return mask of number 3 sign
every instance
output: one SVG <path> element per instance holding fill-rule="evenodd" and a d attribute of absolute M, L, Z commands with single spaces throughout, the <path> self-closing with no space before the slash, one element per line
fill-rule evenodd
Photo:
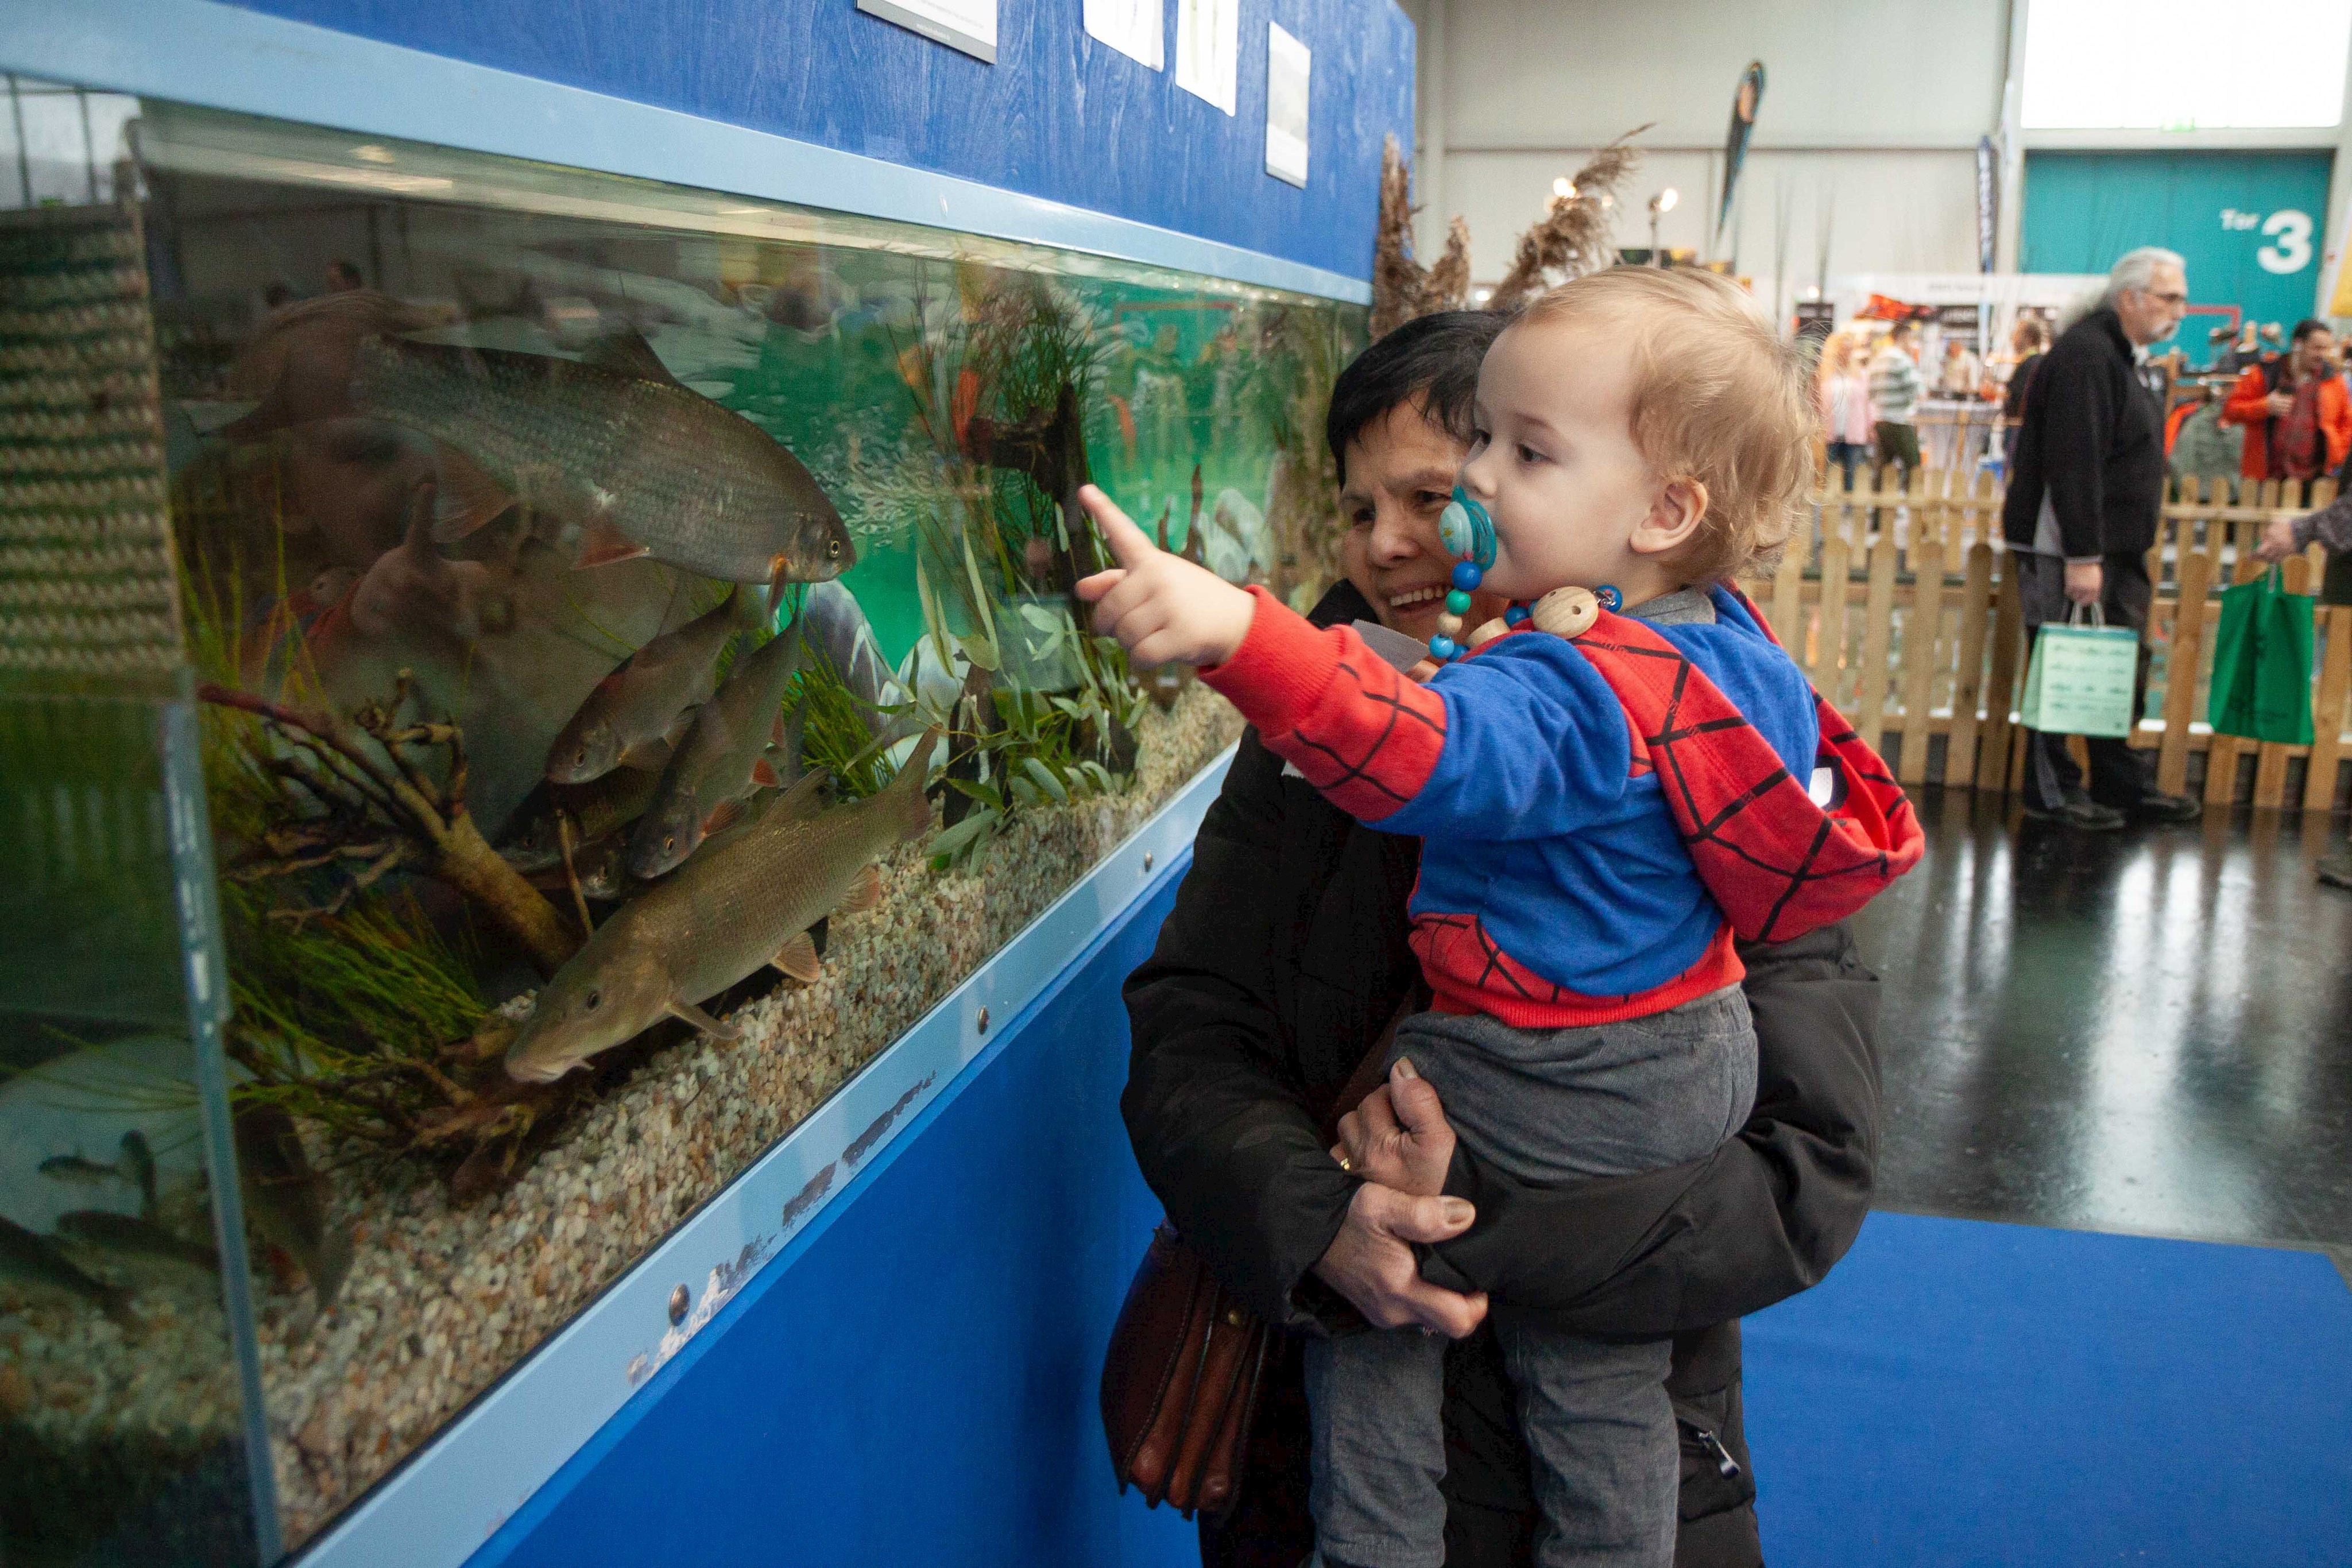
<path fill-rule="evenodd" d="M 2309 214 L 2300 210 L 2285 209 L 2272 214 L 2262 225 L 2262 233 L 2274 240 L 2258 250 L 2255 256 L 2261 267 L 2272 274 L 2284 275 L 2299 272 L 2311 263 L 2314 254 L 2311 238 L 2315 223 Z"/>

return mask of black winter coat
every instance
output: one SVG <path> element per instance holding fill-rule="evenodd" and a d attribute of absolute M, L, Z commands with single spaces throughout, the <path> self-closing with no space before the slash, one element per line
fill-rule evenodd
<path fill-rule="evenodd" d="M 1140 1168 L 1178 1228 L 1233 1289 L 1271 1322 L 1302 1333 L 1350 1332 L 1361 1316 L 1310 1271 L 1339 1231 L 1360 1178 L 1339 1169 L 1310 1111 L 1336 1096 L 1420 977 L 1405 938 L 1420 842 L 1361 827 L 1282 766 L 1251 732 L 1244 740 L 1153 956 L 1126 984 L 1134 1051 L 1122 1107 Z M 1602 1335 L 1677 1336 L 1672 1380 L 1685 1445 L 1681 1568 L 1744 1568 L 1759 1561 L 1739 1416 L 1738 1319 L 1815 1283 L 1852 1242 L 1866 1209 L 1877 1143 L 1876 984 L 1841 925 L 1774 947 L 1741 945 L 1760 1049 L 1757 1109 L 1743 1134 L 1701 1162 L 1626 1178 L 1530 1189 L 1458 1150 L 1449 1189 L 1478 1206 L 1477 1226 L 1424 1260 L 1432 1282 L 1493 1291 L 1496 1311 L 1538 1312 L 1568 1330 Z M 1511 1568 L 1528 1563 L 1534 1516 L 1524 1448 L 1492 1333 L 1479 1333 L 1448 1355 L 1449 1568 Z M 1306 1505 L 1306 1414 L 1295 1353 L 1281 1357 L 1263 1406 L 1240 1512 L 1222 1531 L 1203 1530 L 1204 1560 L 1215 1568 L 1293 1568 L 1313 1542 Z M 1370 615 L 1360 593 L 1343 582 L 1313 612 L 1323 626 Z"/>
<path fill-rule="evenodd" d="M 2113 308 L 2095 310 L 2061 336 L 2038 370 L 2011 449 L 2011 469 L 2003 512 L 2003 535 L 2013 549 L 2032 549 L 2044 494 L 2051 501 L 2064 556 L 2071 560 L 2143 553 L 2154 544 L 2167 474 L 2162 413 L 2157 397 L 2139 378 L 2131 344 Z"/>

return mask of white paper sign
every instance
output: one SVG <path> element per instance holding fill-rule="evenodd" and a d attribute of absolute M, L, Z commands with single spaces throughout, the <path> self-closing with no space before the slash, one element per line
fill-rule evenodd
<path fill-rule="evenodd" d="M 1176 85 L 1217 106 L 1229 115 L 1236 114 L 1238 60 L 1239 0 L 1178 0 Z"/>
<path fill-rule="evenodd" d="M 1155 70 L 1165 68 L 1165 0 L 1083 0 L 1084 32 Z"/>
<path fill-rule="evenodd" d="M 1303 189 L 1307 183 L 1308 156 L 1310 49 L 1277 25 L 1268 24 L 1268 79 L 1265 144 L 1266 172 Z"/>
<path fill-rule="evenodd" d="M 997 57 L 998 0 L 857 0 L 857 10 L 891 22 L 993 64 Z"/>

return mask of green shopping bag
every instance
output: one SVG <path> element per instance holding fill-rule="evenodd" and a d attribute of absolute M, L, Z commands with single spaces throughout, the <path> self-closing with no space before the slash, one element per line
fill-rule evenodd
<path fill-rule="evenodd" d="M 2314 599 L 2284 591 L 2275 565 L 2264 577 L 2227 589 L 2222 595 L 2209 703 L 2209 721 L 2215 733 L 2292 745 L 2310 744 L 2315 737 L 2311 700 L 2315 647 Z"/>
<path fill-rule="evenodd" d="M 2135 721 L 2134 700 L 2139 647 L 2138 633 L 2127 628 L 2105 628 L 2097 606 L 2091 606 L 2089 624 L 2076 623 L 2080 606 L 2070 606 L 2068 622 L 2042 624 L 2036 634 L 2019 720 L 2027 727 L 2046 734 L 2111 737 L 2128 737 Z"/>

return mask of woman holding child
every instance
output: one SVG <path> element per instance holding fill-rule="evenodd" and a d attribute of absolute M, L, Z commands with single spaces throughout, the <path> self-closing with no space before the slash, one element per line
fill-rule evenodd
<path fill-rule="evenodd" d="M 1550 1561 L 1741 1565 L 1760 1562 L 1739 1409 L 1738 1318 L 1815 1282 L 1851 1241 L 1866 1207 L 1876 1133 L 1875 983 L 1834 921 L 1783 943 L 1737 942 L 1630 756 L 1625 715 L 1589 663 L 1522 632 L 1421 687 L 1389 688 L 1330 710 L 1332 658 L 1363 664 L 1349 622 L 1431 636 L 1456 580 L 1439 528 L 1458 476 L 1504 543 L 1485 586 L 1532 600 L 1565 583 L 1617 589 L 1629 641 L 1687 662 L 1726 701 L 1736 739 L 1808 776 L 1815 716 L 1735 598 L 1714 591 L 1769 532 L 1772 496 L 1742 497 L 1783 433 L 1801 465 L 1812 414 L 1801 372 L 1724 313 L 1727 301 L 1584 280 L 1510 329 L 1481 385 L 1480 366 L 1507 323 L 1469 312 L 1425 319 L 1387 337 L 1341 375 L 1328 423 L 1350 524 L 1347 575 L 1303 624 L 1269 601 L 1180 575 L 1129 539 L 1124 571 L 1089 581 L 1101 623 L 1145 656 L 1200 662 L 1295 761 L 1246 737 L 1153 959 L 1129 981 L 1135 1054 L 1124 1107 L 1141 1167 L 1189 1242 L 1286 1338 L 1263 1400 L 1239 1511 L 1202 1535 L 1212 1568 L 1294 1568 L 1318 1543 L 1329 1568 L 1494 1568 Z M 1358 747 L 1350 777 L 1317 762 L 1370 725 L 1444 729 L 1401 760 Z M 1397 1020 L 1388 1077 L 1328 1140 L 1321 1120 Z M 1546 533 L 1548 515 L 1603 521 Z M 1445 933 L 1475 932 L 1483 964 Z M 1538 1007 L 1507 992 L 1548 985 Z"/>

